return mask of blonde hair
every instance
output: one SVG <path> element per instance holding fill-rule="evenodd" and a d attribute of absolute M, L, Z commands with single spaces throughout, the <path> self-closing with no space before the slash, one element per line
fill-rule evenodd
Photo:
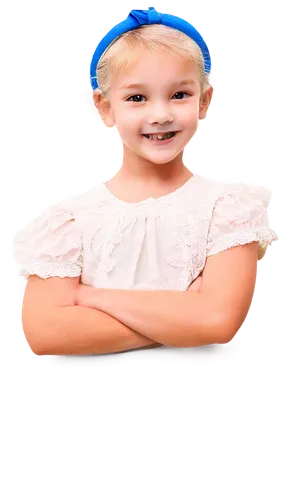
<path fill-rule="evenodd" d="M 122 34 L 115 40 L 112 43 L 102 55 L 97 66 L 96 73 L 98 88 L 106 98 L 111 88 L 111 82 L 113 74 L 118 74 L 126 72 L 127 68 L 135 64 L 138 60 L 138 54 L 144 50 L 153 51 L 166 51 L 180 57 L 186 57 L 192 60 L 196 65 L 198 69 L 200 89 L 201 96 L 211 86 L 209 82 L 209 76 L 204 69 L 204 59 L 200 48 L 195 41 L 182 32 L 167 26 L 159 24 L 153 24 L 149 25 L 144 25 Z"/>

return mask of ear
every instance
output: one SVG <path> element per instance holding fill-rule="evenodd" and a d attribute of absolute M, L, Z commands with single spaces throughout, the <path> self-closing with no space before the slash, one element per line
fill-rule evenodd
<path fill-rule="evenodd" d="M 200 100 L 200 104 L 199 119 L 203 119 L 206 117 L 207 111 L 211 101 L 213 92 L 213 88 L 211 85 L 210 88 L 206 90 Z"/>
<path fill-rule="evenodd" d="M 93 92 L 93 97 L 94 103 L 103 121 L 107 127 L 113 127 L 115 124 L 115 122 L 112 109 L 110 103 L 108 99 L 99 89 L 95 89 Z"/>

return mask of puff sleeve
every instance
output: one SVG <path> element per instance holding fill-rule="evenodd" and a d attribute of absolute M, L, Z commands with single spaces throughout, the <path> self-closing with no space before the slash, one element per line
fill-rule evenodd
<path fill-rule="evenodd" d="M 278 239 L 277 235 L 269 226 L 267 208 L 269 204 L 273 191 L 263 187 L 244 184 L 235 184 L 225 190 L 217 200 L 214 207 L 208 233 L 206 257 L 238 245 L 242 245 L 254 241 L 259 241 L 258 260 L 262 258 L 266 250 L 267 245 Z"/>
<path fill-rule="evenodd" d="M 49 207 L 33 220 L 23 229 L 16 234 L 13 240 L 14 256 L 17 261 L 21 266 L 18 274 L 28 279 L 29 274 L 35 274 L 44 279 L 51 277 L 75 277 L 80 275 L 82 271 L 83 254 L 82 249 L 82 234 L 77 224 L 76 218 L 72 209 L 67 207 L 65 203 L 61 202 Z"/>

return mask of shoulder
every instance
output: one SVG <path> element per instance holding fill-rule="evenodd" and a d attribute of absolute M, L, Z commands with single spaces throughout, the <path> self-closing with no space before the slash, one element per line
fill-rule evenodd
<path fill-rule="evenodd" d="M 109 206 L 113 201 L 112 197 L 108 196 L 108 192 L 105 188 L 103 182 L 97 184 L 93 187 L 78 194 L 70 197 L 67 199 L 61 202 L 62 207 L 63 205 L 67 208 L 72 208 L 75 212 L 79 214 L 83 212 L 95 211 L 101 206 Z"/>
<path fill-rule="evenodd" d="M 224 195 L 228 195 L 235 192 L 240 192 L 245 193 L 254 197 L 259 197 L 263 200 L 267 200 L 268 204 L 274 191 L 270 189 L 261 185 L 254 185 L 249 183 L 243 182 L 234 181 L 230 182 L 222 181 L 212 178 L 196 174 L 196 177 L 201 186 L 204 186 L 209 192 L 213 192 L 217 194 L 217 199 Z"/>
<path fill-rule="evenodd" d="M 263 207 L 267 209 L 270 207 L 273 196 L 273 191 L 267 186 L 260 184 L 254 184 L 249 181 L 224 182 L 213 179 L 213 182 L 215 182 L 219 188 L 218 191 L 218 196 L 215 203 L 222 202 L 226 204 L 231 201 L 237 201 L 237 205 L 241 205 L 247 203 L 252 206 L 253 205 L 257 205 Z"/>
<path fill-rule="evenodd" d="M 220 183 L 220 190 L 213 206 L 208 235 L 207 256 L 217 253 L 233 246 L 241 245 L 255 241 L 259 241 L 259 249 L 258 258 L 261 259 L 265 253 L 265 247 L 278 239 L 277 235 L 269 226 L 268 214 L 267 210 L 273 191 L 263 186 L 255 185 L 244 183 Z"/>
<path fill-rule="evenodd" d="M 54 218 L 58 218 L 60 216 L 72 217 L 75 221 L 80 219 L 81 214 L 93 209 L 97 207 L 101 202 L 105 200 L 105 192 L 101 185 L 104 183 L 100 183 L 90 189 L 81 192 L 67 197 L 60 200 L 54 203 L 48 207 L 43 210 L 40 215 L 43 219 L 43 216 Z"/>
<path fill-rule="evenodd" d="M 53 276 L 64 277 L 72 277 L 79 276 L 82 266 L 83 255 L 82 254 L 82 232 L 81 225 L 78 223 L 76 197 L 70 197 L 54 203 L 41 211 L 21 229 L 14 235 L 13 242 L 13 253 L 14 257 L 21 266 L 19 273 L 27 279 L 30 274 L 37 274 L 40 278 L 45 278 Z"/>
<path fill-rule="evenodd" d="M 190 194 L 197 206 L 201 206 L 209 212 L 213 207 L 222 194 L 230 187 L 230 184 L 211 178 L 198 174 L 194 174 L 193 183 L 190 184 Z"/>

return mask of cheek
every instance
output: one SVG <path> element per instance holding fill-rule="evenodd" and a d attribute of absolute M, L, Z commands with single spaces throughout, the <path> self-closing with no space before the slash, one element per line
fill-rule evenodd
<path fill-rule="evenodd" d="M 135 120 L 137 115 L 139 114 L 133 109 L 132 110 L 132 106 L 119 106 L 117 110 L 118 119 L 123 123 L 125 122 L 126 123 L 130 120 L 134 121 Z"/>
<path fill-rule="evenodd" d="M 133 112 L 128 111 L 127 113 L 126 110 L 123 114 L 123 112 L 119 114 L 117 119 L 116 121 L 118 130 L 122 132 L 123 133 L 127 133 L 133 135 L 139 134 L 138 133 L 138 131 L 142 130 L 144 125 L 146 121 L 142 120 L 142 116 L 140 116 L 137 114 Z"/>
<path fill-rule="evenodd" d="M 198 113 L 194 113 L 192 114 L 191 114 L 189 118 L 190 126 L 193 127 L 197 125 L 199 121 L 199 115 Z"/>
<path fill-rule="evenodd" d="M 199 111 L 199 107 L 194 105 L 193 106 L 187 107 L 184 109 L 182 109 L 182 113 L 181 114 L 182 118 L 188 119 L 190 121 L 196 121 L 197 117 L 198 119 Z"/>

